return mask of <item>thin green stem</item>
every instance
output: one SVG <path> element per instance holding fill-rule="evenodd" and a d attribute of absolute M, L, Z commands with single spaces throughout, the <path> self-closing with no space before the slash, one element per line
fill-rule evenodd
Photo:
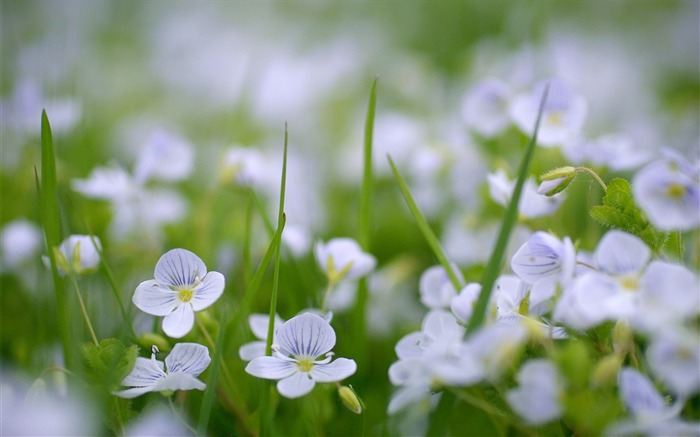
<path fill-rule="evenodd" d="M 77 295 L 81 310 L 84 319 L 92 339 L 96 347 L 100 347 L 99 341 L 98 341 L 93 328 L 85 306 L 79 286 L 75 274 L 70 274 L 71 278 Z"/>
<path fill-rule="evenodd" d="M 596 181 L 602 188 L 605 191 L 607 191 L 607 186 L 605 183 L 596 172 L 589 168 L 585 167 L 576 167 L 575 170 L 577 172 L 583 172 L 587 173 L 593 177 Z"/>
<path fill-rule="evenodd" d="M 328 300 L 331 292 L 334 287 L 335 283 L 334 282 L 329 280 L 323 296 L 321 307 L 321 311 L 323 312 L 327 311 Z"/>

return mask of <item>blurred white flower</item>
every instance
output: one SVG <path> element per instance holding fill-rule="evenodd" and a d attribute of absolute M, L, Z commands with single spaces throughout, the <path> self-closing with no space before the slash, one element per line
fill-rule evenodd
<path fill-rule="evenodd" d="M 330 350 L 335 346 L 336 338 L 334 330 L 328 322 L 321 317 L 311 313 L 306 313 L 295 317 L 284 323 L 277 331 L 276 344 L 273 356 L 266 356 L 258 357 L 249 362 L 245 369 L 247 373 L 260 378 L 278 380 L 277 389 L 282 396 L 289 398 L 297 398 L 308 394 L 314 387 L 316 383 L 338 382 L 354 374 L 357 368 L 356 363 L 352 359 L 341 358 L 331 361 L 333 354 Z M 319 360 L 322 355 L 326 357 Z"/>
<path fill-rule="evenodd" d="M 191 173 L 194 162 L 194 149 L 185 139 L 163 129 L 159 129 L 152 133 L 147 138 L 142 146 L 133 170 L 134 180 L 137 184 L 142 185 L 147 181 L 154 179 L 166 181 L 178 181 L 187 178 Z"/>
<path fill-rule="evenodd" d="M 256 148 L 235 145 L 228 148 L 224 153 L 220 166 L 220 180 L 225 183 L 233 183 L 260 188 L 267 186 L 266 180 L 270 178 L 272 171 L 271 165 L 262 152 Z"/>
<path fill-rule="evenodd" d="M 576 164 L 590 163 L 596 166 L 604 166 L 614 171 L 622 171 L 634 169 L 647 162 L 652 158 L 652 151 L 644 147 L 632 137 L 621 133 L 605 135 L 594 139 L 588 139 L 581 135 L 575 137 L 565 143 L 563 151 L 568 160 Z"/>
<path fill-rule="evenodd" d="M 148 409 L 142 413 L 135 419 L 128 423 L 125 432 L 125 437 L 181 437 L 193 435 L 189 429 L 182 424 L 183 418 L 174 416 L 176 413 L 163 406 L 155 406 Z"/>
<path fill-rule="evenodd" d="M 537 186 L 532 178 L 528 178 L 524 183 L 519 205 L 519 212 L 522 217 L 527 218 L 534 218 L 551 215 L 557 210 L 565 198 L 565 193 L 563 192 L 550 196 L 539 194 Z M 497 172 L 488 174 L 487 179 L 490 197 L 497 203 L 505 207 L 509 204 L 513 191 L 515 187 L 516 181 L 509 179 L 503 170 L 499 169 Z"/>
<path fill-rule="evenodd" d="M 364 252 L 355 240 L 348 238 L 333 238 L 326 243 L 319 241 L 315 246 L 315 254 L 316 260 L 321 268 L 327 276 L 330 282 L 334 284 L 342 280 L 356 279 L 366 275 L 372 271 L 376 265 L 376 258 L 369 254 Z"/>
<path fill-rule="evenodd" d="M 475 304 L 481 291 L 481 285 L 477 283 L 468 283 L 459 293 L 459 294 L 452 297 L 449 304 L 452 312 L 461 323 L 467 323 L 471 317 L 473 310 Z"/>
<path fill-rule="evenodd" d="M 74 127 L 81 115 L 81 104 L 72 98 L 50 99 L 44 96 L 38 83 L 30 79 L 23 79 L 17 83 L 11 99 L 3 99 L 0 103 L 0 112 L 3 118 L 2 129 L 12 129 L 25 133 L 40 133 L 42 111 L 45 110 L 49 119 L 53 133 L 64 132 Z"/>
<path fill-rule="evenodd" d="M 538 143 L 544 147 L 561 146 L 580 133 L 586 116 L 587 106 L 585 99 L 575 93 L 573 89 L 563 80 L 555 78 L 538 83 L 530 94 L 516 96 L 513 100 L 509 110 L 513 121 L 521 131 L 528 135 L 533 134 L 540 105 L 545 87 L 549 85 L 549 92 L 545 104 L 537 139 Z"/>
<path fill-rule="evenodd" d="M 268 314 L 251 314 L 248 319 L 250 328 L 253 334 L 258 340 L 243 344 L 239 349 L 239 357 L 245 361 L 250 361 L 256 357 L 265 356 L 266 342 L 268 334 L 269 316 Z M 285 321 L 275 314 L 275 319 L 273 332 L 276 332 L 280 328 Z M 276 344 L 276 336 L 273 336 L 272 344 Z"/>
<path fill-rule="evenodd" d="M 700 174 L 688 161 L 678 155 L 674 155 L 652 163 L 646 166 L 636 173 L 632 181 L 634 197 L 636 201 L 644 211 L 653 225 L 659 229 L 664 231 L 696 229 L 700 224 Z"/>
<path fill-rule="evenodd" d="M 433 309 L 449 307 L 452 299 L 457 296 L 457 292 L 446 270 L 440 265 L 436 265 L 431 267 L 424 271 L 420 278 L 419 285 L 419 290 L 422 303 L 427 307 Z M 464 279 L 459 269 L 453 263 L 452 269 L 460 283 L 464 283 Z"/>
<path fill-rule="evenodd" d="M 184 249 L 173 249 L 161 256 L 155 267 L 155 279 L 142 282 L 136 289 L 132 299 L 133 303 L 144 312 L 157 316 L 165 316 L 163 320 L 163 330 L 169 337 L 180 338 L 189 333 L 194 324 L 194 311 L 200 311 L 210 306 L 220 297 L 224 290 L 225 280 L 222 274 L 214 271 L 208 272 L 204 263 L 197 255 Z"/>
<path fill-rule="evenodd" d="M 1 241 L 0 245 L 1 251 L 2 270 L 14 270 L 37 255 L 43 243 L 43 235 L 40 229 L 36 224 L 24 219 L 16 219 L 4 225 L 0 235 Z"/>
<path fill-rule="evenodd" d="M 92 271 L 98 267 L 100 261 L 99 250 L 101 250 L 101 246 L 99 238 L 95 236 L 85 235 L 71 235 L 63 241 L 55 252 L 57 267 L 62 275 L 69 273 L 80 275 Z M 45 255 L 43 258 L 46 265 L 49 266 L 49 258 Z"/>
<path fill-rule="evenodd" d="M 496 136 L 504 130 L 511 122 L 509 112 L 508 114 L 509 103 L 512 93 L 509 86 L 503 81 L 496 79 L 484 79 L 475 83 L 467 92 L 462 101 L 462 115 L 468 127 L 484 137 L 489 138 Z"/>
<path fill-rule="evenodd" d="M 697 331 L 681 328 L 668 327 L 653 334 L 649 345 L 646 351 L 647 362 L 654 375 L 660 379 L 672 393 L 684 398 L 688 398 L 700 392 L 700 351 Z"/>
<path fill-rule="evenodd" d="M 149 392 L 170 392 L 178 390 L 204 390 L 207 386 L 197 378 L 208 366 L 211 360 L 208 349 L 204 346 L 194 343 L 177 343 L 165 360 L 166 373 L 164 370 L 164 363 L 156 359 L 155 355 L 158 351 L 156 347 L 152 347 L 152 354 L 150 359 L 138 357 L 132 372 L 122 380 L 121 385 L 131 388 L 113 393 L 114 395 L 125 398 L 133 398 Z"/>
<path fill-rule="evenodd" d="M 691 423 L 682 420 L 678 417 L 685 401 L 679 398 L 673 406 L 667 406 L 664 399 L 648 378 L 633 368 L 625 367 L 619 372 L 618 381 L 620 398 L 626 407 L 632 418 L 628 420 L 619 421 L 613 424 L 605 430 L 605 435 L 639 435 L 656 436 L 661 435 L 670 436 L 700 435 L 700 422 Z"/>
<path fill-rule="evenodd" d="M 560 400 L 563 388 L 561 375 L 555 365 L 546 359 L 533 359 L 526 362 L 520 369 L 516 378 L 519 384 L 517 388 L 511 390 L 506 393 L 506 398 L 511 408 L 529 423 L 533 425 L 541 425 L 559 418 L 564 413 Z"/>

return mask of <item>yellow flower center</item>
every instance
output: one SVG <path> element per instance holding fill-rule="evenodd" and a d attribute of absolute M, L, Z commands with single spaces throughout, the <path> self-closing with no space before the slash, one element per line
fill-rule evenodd
<path fill-rule="evenodd" d="M 312 360 L 308 358 L 303 358 L 298 360 L 298 367 L 300 371 L 305 372 L 310 372 L 314 366 L 314 364 Z"/>
<path fill-rule="evenodd" d="M 556 125 L 560 125 L 562 122 L 562 116 L 560 112 L 556 111 L 555 111 L 548 114 L 547 119 L 550 124 Z"/>
<path fill-rule="evenodd" d="M 686 189 L 683 185 L 677 184 L 670 184 L 668 187 L 667 192 L 668 196 L 675 199 L 682 198 L 686 193 Z"/>
<path fill-rule="evenodd" d="M 190 301 L 193 297 L 194 296 L 194 292 L 193 290 L 188 288 L 189 289 L 183 289 L 179 291 L 178 295 L 178 299 L 185 303 Z"/>
<path fill-rule="evenodd" d="M 620 279 L 620 284 L 625 290 L 626 291 L 636 291 L 639 287 L 639 281 L 637 277 L 631 276 L 627 276 Z"/>

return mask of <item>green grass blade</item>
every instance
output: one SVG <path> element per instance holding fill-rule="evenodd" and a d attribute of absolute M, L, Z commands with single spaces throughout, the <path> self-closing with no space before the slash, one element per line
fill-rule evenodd
<path fill-rule="evenodd" d="M 367 252 L 371 251 L 372 202 L 373 186 L 373 166 L 372 162 L 373 136 L 376 107 L 377 78 L 376 77 L 371 86 L 364 131 L 363 166 L 363 176 L 360 197 L 358 224 L 358 241 L 363 250 Z M 354 341 L 357 354 L 355 358 L 361 368 L 366 356 L 366 306 L 368 298 L 368 291 L 367 278 L 363 277 L 358 282 L 357 299 L 354 310 Z"/>
<path fill-rule="evenodd" d="M 59 335 L 62 341 L 65 364 L 68 369 L 72 368 L 74 354 L 70 339 L 70 326 L 71 320 L 68 308 L 65 290 L 62 278 L 59 274 L 53 248 L 59 246 L 61 242 L 61 231 L 57 187 L 57 175 L 52 133 L 48 117 L 45 110 L 42 112 L 41 127 L 41 182 L 37 181 L 37 185 L 40 202 L 40 218 L 45 237 L 48 257 L 50 261 L 56 299 L 56 305 Z"/>
<path fill-rule="evenodd" d="M 271 347 L 274 333 L 274 327 L 276 315 L 277 298 L 279 286 L 279 277 L 281 262 L 281 242 L 276 246 L 275 257 L 275 263 L 273 285 L 270 302 L 269 320 L 266 344 L 266 355 L 270 356 L 272 351 Z M 272 384 L 266 381 L 261 395 L 260 434 L 263 437 L 271 434 L 273 409 L 271 390 Z M 286 220 L 284 209 L 286 186 L 287 158 L 288 142 L 288 132 L 285 124 L 284 145 L 283 160 L 280 190 L 279 208 L 278 213 L 278 229 L 282 229 Z"/>
<path fill-rule="evenodd" d="M 225 326 L 225 322 L 228 316 L 228 310 L 226 307 L 221 313 L 215 346 L 214 355 L 211 362 L 212 364 L 207 380 L 207 388 L 204 393 L 201 405 L 197 429 L 197 435 L 202 436 L 206 435 L 206 430 L 208 425 L 219 375 L 220 367 L 222 364 L 222 354 L 225 342 L 226 331 Z"/>
<path fill-rule="evenodd" d="M 520 200 L 524 184 L 527 178 L 537 141 L 537 135 L 549 88 L 547 86 L 544 91 L 540 105 L 533 134 L 519 168 L 518 178 L 501 226 L 496 245 L 487 265 L 481 282 L 482 288 L 467 327 L 467 334 L 474 332 L 484 321 L 493 286 L 502 271 L 508 240 L 517 220 Z"/>
<path fill-rule="evenodd" d="M 408 207 L 417 223 L 422 234 L 438 261 L 446 271 L 451 282 L 456 291 L 459 292 L 463 286 L 447 257 L 437 237 L 433 232 L 424 216 L 415 201 L 404 179 L 395 164 L 391 156 L 387 156 L 389 162 L 396 180 L 406 201 Z"/>

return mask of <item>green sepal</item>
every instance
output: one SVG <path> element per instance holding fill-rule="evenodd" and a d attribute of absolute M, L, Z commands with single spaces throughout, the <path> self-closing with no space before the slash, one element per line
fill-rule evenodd
<path fill-rule="evenodd" d="M 136 361 L 138 350 L 136 345 L 126 347 L 120 340 L 113 338 L 101 340 L 99 347 L 91 343 L 82 344 L 81 351 L 84 359 L 87 365 L 86 370 L 88 381 L 93 385 L 102 386 L 107 387 L 110 391 L 119 387 L 122 380 L 130 373 L 134 366 Z"/>
<path fill-rule="evenodd" d="M 667 234 L 657 231 L 649 222 L 643 212 L 634 201 L 630 184 L 624 179 L 616 178 L 611 181 L 607 188 L 606 194 L 603 198 L 603 205 L 594 206 L 590 211 L 590 216 L 604 226 L 622 230 L 637 236 L 643 240 L 653 251 L 658 252 L 662 249 L 667 239 Z"/>

